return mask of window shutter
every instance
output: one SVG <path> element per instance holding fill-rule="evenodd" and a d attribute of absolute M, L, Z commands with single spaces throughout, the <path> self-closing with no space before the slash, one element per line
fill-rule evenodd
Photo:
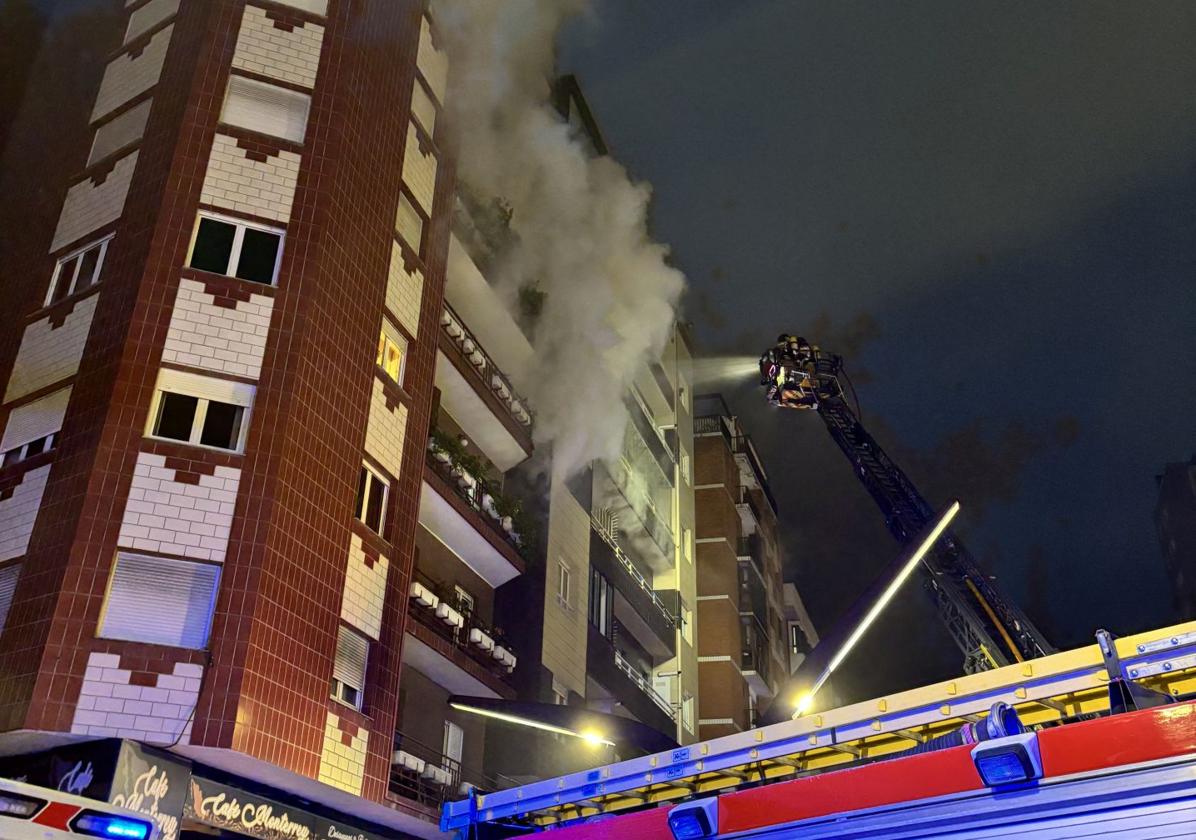
<path fill-rule="evenodd" d="M 11 605 L 16 585 L 20 574 L 21 564 L 17 563 L 0 568 L 0 633 L 6 625 L 6 621 Z"/>
<path fill-rule="evenodd" d="M 364 637 L 341 625 L 339 630 L 333 676 L 342 683 L 360 691 L 364 690 L 366 667 L 368 652 L 368 642 Z"/>
<path fill-rule="evenodd" d="M 71 392 L 71 387 L 69 386 L 11 411 L 0 446 L 1 453 L 43 437 L 60 430 Z"/>
<path fill-rule="evenodd" d="M 308 95 L 241 76 L 231 75 L 226 98 L 221 116 L 221 122 L 299 143 L 303 143 L 311 100 Z"/>
<path fill-rule="evenodd" d="M 215 565 L 121 553 L 118 557 L 113 572 L 100 633 L 100 637 L 197 649 L 203 649 L 207 644 L 220 568 Z"/>

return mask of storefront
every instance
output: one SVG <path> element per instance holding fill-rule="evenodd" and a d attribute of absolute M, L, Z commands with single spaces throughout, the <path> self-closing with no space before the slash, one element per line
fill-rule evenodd
<path fill-rule="evenodd" d="M 255 840 L 395 840 L 410 836 L 390 829 L 364 826 L 340 814 L 313 812 L 310 803 L 300 804 L 280 791 L 271 791 L 247 781 L 219 773 L 129 740 L 108 739 L 63 747 L 30 755 L 0 759 L 0 776 L 120 805 L 151 817 L 160 829 L 162 840 L 212 840 L 216 838 L 251 838 Z"/>

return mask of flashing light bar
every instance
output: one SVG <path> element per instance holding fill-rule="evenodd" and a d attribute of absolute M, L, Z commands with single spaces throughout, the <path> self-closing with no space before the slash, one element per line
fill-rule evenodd
<path fill-rule="evenodd" d="M 92 811 L 86 811 L 74 820 L 71 827 L 74 833 L 101 838 L 118 838 L 118 840 L 147 840 L 152 834 L 152 824 L 147 821 L 135 820 L 120 816 L 107 815 Z"/>

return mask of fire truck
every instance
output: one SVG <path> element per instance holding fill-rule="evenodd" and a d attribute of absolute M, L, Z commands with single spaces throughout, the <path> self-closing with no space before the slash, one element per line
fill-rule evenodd
<path fill-rule="evenodd" d="M 1111 838 L 1196 838 L 1196 621 L 1122 638 L 1100 631 L 1095 644 L 832 710 L 808 712 L 777 724 L 510 789 L 475 795 L 443 806 L 441 828 L 464 840 L 515 837 L 549 831 L 551 840 L 689 840 L 693 838 Z"/>

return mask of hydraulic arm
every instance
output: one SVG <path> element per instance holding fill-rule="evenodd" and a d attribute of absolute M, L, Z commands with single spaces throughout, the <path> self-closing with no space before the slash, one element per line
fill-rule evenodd
<path fill-rule="evenodd" d="M 824 353 L 801 338 L 783 335 L 776 345 L 761 358 L 761 378 L 769 401 L 780 407 L 813 410 L 821 416 L 832 438 L 850 461 L 854 471 L 881 510 L 891 535 L 904 545 L 914 538 L 932 519 L 935 513 L 904 473 L 869 434 L 847 402 L 841 383 L 842 358 Z M 1043 656 L 1055 651 L 1019 609 L 1002 594 L 990 578 L 982 573 L 969 552 L 954 534 L 947 533 L 923 560 L 927 573 L 926 587 L 944 624 L 963 653 L 965 671 L 971 673 Z"/>

